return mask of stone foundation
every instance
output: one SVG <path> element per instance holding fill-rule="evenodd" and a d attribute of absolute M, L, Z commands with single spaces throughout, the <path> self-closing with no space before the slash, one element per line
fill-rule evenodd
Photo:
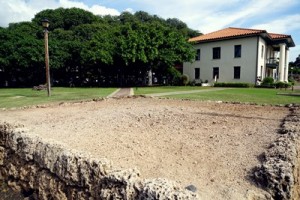
<path fill-rule="evenodd" d="M 0 179 L 4 180 L 10 186 L 20 191 L 27 197 L 41 200 L 45 199 L 62 200 L 67 199 L 71 200 L 112 199 L 200 199 L 197 194 L 181 188 L 174 182 L 163 179 L 144 180 L 140 178 L 139 172 L 135 169 L 122 170 L 114 169 L 110 162 L 106 159 L 96 159 L 89 155 L 69 150 L 58 144 L 44 141 L 37 136 L 29 135 L 23 127 L 19 126 L 12 126 L 8 124 L 2 124 L 0 127 Z"/>
<path fill-rule="evenodd" d="M 300 198 L 300 153 L 300 107 L 290 107 L 290 113 L 284 120 L 281 127 L 280 134 L 281 134 L 277 140 L 271 144 L 268 150 L 264 155 L 264 160 L 261 166 L 258 167 L 255 171 L 255 177 L 258 182 L 263 187 L 272 195 L 274 199 L 279 200 L 299 200 Z"/>

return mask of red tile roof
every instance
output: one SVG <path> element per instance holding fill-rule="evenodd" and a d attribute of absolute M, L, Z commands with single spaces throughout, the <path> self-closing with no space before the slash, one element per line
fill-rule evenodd
<path fill-rule="evenodd" d="M 221 30 L 206 34 L 196 37 L 190 39 L 189 41 L 194 42 L 206 41 L 211 40 L 221 39 L 234 37 L 239 36 L 255 35 L 266 32 L 265 30 L 246 29 L 238 28 L 234 28 L 230 27 Z"/>
<path fill-rule="evenodd" d="M 221 30 L 206 34 L 189 39 L 190 42 L 204 42 L 218 40 L 234 38 L 238 37 L 253 36 L 264 34 L 272 40 L 281 39 L 286 39 L 290 38 L 291 40 L 291 36 L 282 34 L 269 33 L 265 30 L 254 29 L 238 28 L 229 27 Z"/>
<path fill-rule="evenodd" d="M 269 35 L 272 39 L 276 39 L 287 38 L 291 36 L 289 35 L 281 34 L 269 33 Z"/>

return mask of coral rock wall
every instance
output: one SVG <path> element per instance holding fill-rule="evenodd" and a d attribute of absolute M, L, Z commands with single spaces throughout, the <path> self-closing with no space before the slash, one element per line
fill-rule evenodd
<path fill-rule="evenodd" d="M 30 135 L 21 127 L 12 126 L 8 124 L 2 124 L 0 127 L 0 179 L 7 181 L 10 186 L 21 191 L 24 195 L 33 199 L 37 199 L 41 200 L 46 199 L 62 200 L 67 199 L 71 200 L 100 199 L 199 199 L 197 194 L 181 188 L 174 182 L 163 179 L 143 180 L 139 177 L 139 173 L 136 169 L 120 170 L 114 169 L 109 161 L 105 159 L 95 159 L 88 155 L 84 155 L 78 152 L 74 152 L 54 143 L 46 142 L 36 136 Z"/>
<path fill-rule="evenodd" d="M 284 120 L 280 132 L 281 134 L 276 141 L 272 143 L 270 147 L 264 156 L 264 161 L 255 173 L 255 177 L 268 192 L 272 195 L 274 199 L 279 200 L 300 200 L 300 164 L 300 148 L 299 144 L 300 140 L 300 106 L 296 107 L 290 107 L 290 113 Z"/>

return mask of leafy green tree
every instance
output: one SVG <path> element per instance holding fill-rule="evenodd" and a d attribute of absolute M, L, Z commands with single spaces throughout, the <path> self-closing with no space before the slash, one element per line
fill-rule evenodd
<path fill-rule="evenodd" d="M 60 28 L 67 30 L 71 29 L 73 27 L 77 26 L 81 24 L 90 24 L 98 21 L 100 18 L 94 15 L 90 12 L 79 8 L 66 8 L 68 9 L 63 8 L 59 8 L 54 10 L 50 9 L 49 9 L 42 11 L 35 15 L 34 19 L 31 21 L 36 24 L 40 24 L 42 19 L 46 18 L 50 21 L 51 25 L 50 24 L 49 30 L 51 31 L 55 29 Z"/>
<path fill-rule="evenodd" d="M 39 81 L 41 75 L 38 76 L 39 71 L 40 63 L 43 59 L 42 55 L 43 50 L 41 41 L 36 39 L 36 27 L 32 23 L 28 22 L 18 23 L 10 24 L 6 31 L 5 35 L 2 35 L 1 40 L 2 45 L 1 46 L 2 51 L 1 55 L 2 64 L 4 64 L 4 71 L 6 72 L 6 76 L 10 83 L 14 85 L 26 86 L 35 82 Z"/>
<path fill-rule="evenodd" d="M 189 38 L 194 37 L 201 35 L 199 32 L 199 31 L 194 30 L 189 28 L 188 27 L 185 23 L 180 20 L 176 18 L 170 18 L 166 20 L 166 23 L 171 27 L 176 29 L 180 32 L 185 36 Z"/>
<path fill-rule="evenodd" d="M 300 56 L 299 54 L 294 63 L 294 65 L 299 68 L 300 68 Z"/>
<path fill-rule="evenodd" d="M 7 80 L 11 86 L 30 86 L 45 83 L 44 42 L 44 36 L 40 21 L 45 18 L 50 19 L 49 36 L 49 49 L 51 77 L 53 84 L 67 86 L 65 85 L 85 86 L 92 85 L 96 86 L 118 84 L 135 84 L 142 79 L 145 84 L 146 76 L 150 80 L 153 72 L 156 76 L 171 78 L 178 75 L 175 71 L 174 66 L 194 58 L 193 46 L 186 40 L 190 37 L 200 33 L 188 28 L 186 24 L 177 19 L 170 19 L 166 20 L 154 15 L 141 11 L 134 13 L 124 12 L 119 16 L 97 16 L 87 11 L 76 8 L 65 9 L 59 8 L 53 10 L 49 9 L 42 11 L 35 16 L 31 22 L 11 23 L 8 28 L 0 28 L 0 78 L 5 81 L 0 82 L 1 86 Z"/>
<path fill-rule="evenodd" d="M 139 67 L 138 71 L 144 72 L 154 70 L 158 68 L 164 68 L 166 69 L 173 66 L 179 62 L 190 61 L 194 56 L 194 52 L 192 48 L 191 44 L 188 43 L 186 38 L 184 34 L 180 34 L 174 29 L 156 21 L 150 21 L 148 16 L 143 16 L 144 23 L 139 21 L 135 21 L 132 23 L 127 23 L 122 26 L 121 31 L 122 34 L 119 38 L 119 44 L 121 52 L 120 56 L 124 61 L 127 66 L 134 65 Z"/>

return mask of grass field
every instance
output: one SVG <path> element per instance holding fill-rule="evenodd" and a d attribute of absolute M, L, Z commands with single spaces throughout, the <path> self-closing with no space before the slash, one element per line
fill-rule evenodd
<path fill-rule="evenodd" d="M 168 86 L 163 87 L 144 87 L 134 88 L 135 95 L 172 92 L 189 91 L 200 90 L 201 92 L 197 93 L 171 95 L 167 97 L 182 99 L 221 101 L 238 102 L 245 102 L 261 104 L 269 104 L 273 105 L 280 104 L 288 104 L 295 103 L 300 104 L 300 90 L 291 91 L 291 90 L 266 89 L 258 88 L 225 88 L 225 90 L 215 91 L 211 91 L 212 87 L 196 87 L 184 86 L 180 87 Z M 21 89 L 0 89 L 0 108 L 9 108 L 52 103 L 57 102 L 63 102 L 84 100 L 98 98 L 107 96 L 116 90 L 116 88 L 52 88 L 52 97 L 47 97 L 46 91 L 36 91 L 29 88 L 25 88 Z M 298 96 L 278 95 L 282 93 L 287 93 L 298 94 Z"/>
<path fill-rule="evenodd" d="M 107 96 L 116 90 L 116 88 L 56 88 L 52 88 L 52 93 L 51 97 L 47 97 L 47 91 L 35 91 L 30 88 L 14 89 L 0 89 L 0 108 L 4 108 L 19 107 L 32 105 L 45 104 L 56 102 L 74 101 L 79 100 L 93 99 L 94 98 L 105 97 Z"/>
<path fill-rule="evenodd" d="M 235 89 L 226 90 L 211 92 L 199 93 L 180 95 L 173 95 L 172 98 L 178 98 L 204 100 L 220 101 L 241 102 L 245 102 L 261 104 L 269 104 L 273 105 L 280 104 L 288 104 L 295 103 L 300 104 L 300 96 L 296 96 L 278 95 L 279 91 L 275 89 L 261 89 L 247 88 L 241 89 L 233 88 Z"/>
<path fill-rule="evenodd" d="M 192 86 L 161 86 L 157 87 L 142 87 L 134 88 L 134 94 L 137 95 L 151 94 L 156 93 L 174 92 L 178 91 L 182 91 L 199 90 L 203 90 L 211 88 L 212 87 L 208 87 Z"/>
<path fill-rule="evenodd" d="M 300 104 L 300 92 L 299 90 L 292 91 L 290 90 L 285 91 L 285 90 L 274 89 L 252 88 L 232 88 L 219 91 L 203 91 L 198 93 L 184 94 L 169 95 L 168 97 L 173 98 L 187 99 L 202 100 L 221 101 L 240 102 L 245 102 L 261 104 L 269 104 L 273 105 L 280 104 L 288 104 L 295 103 Z M 135 94 L 148 94 L 168 92 L 179 91 L 209 89 L 213 89 L 210 87 L 150 87 L 148 88 L 138 88 L 138 90 L 135 90 Z M 281 93 L 299 94 L 299 96 L 279 95 Z"/>

